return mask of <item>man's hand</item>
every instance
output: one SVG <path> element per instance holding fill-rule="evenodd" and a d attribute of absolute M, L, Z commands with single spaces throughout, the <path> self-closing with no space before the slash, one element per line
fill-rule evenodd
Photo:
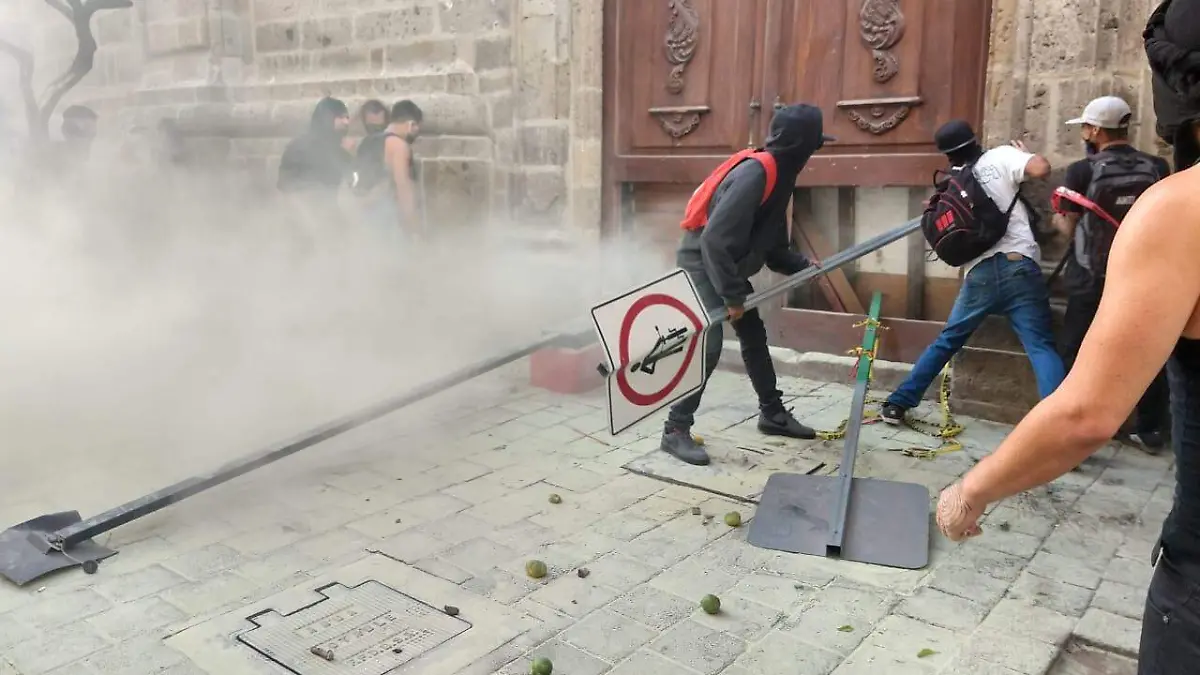
<path fill-rule="evenodd" d="M 1023 152 L 1030 152 L 1022 141 L 1018 139 L 1011 140 L 1011 145 Z"/>
<path fill-rule="evenodd" d="M 936 514 L 936 520 L 939 528 L 944 535 L 953 541 L 958 541 L 981 534 L 982 530 L 977 521 L 982 516 L 986 505 L 977 505 L 968 503 L 964 495 L 961 480 L 942 491 L 939 498 Z"/>
<path fill-rule="evenodd" d="M 744 306 L 728 306 L 727 309 L 730 322 L 735 322 L 742 318 L 745 312 Z"/>

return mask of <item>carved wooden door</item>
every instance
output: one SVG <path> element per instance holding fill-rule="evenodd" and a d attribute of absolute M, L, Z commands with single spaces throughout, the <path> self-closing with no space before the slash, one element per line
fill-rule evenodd
<path fill-rule="evenodd" d="M 799 181 L 807 185 L 930 185 L 932 170 L 945 164 L 933 144 L 933 133 L 942 123 L 960 117 L 977 126 L 981 123 L 985 69 L 990 31 L 990 1 L 984 0 L 823 0 L 808 2 L 787 2 L 783 8 L 783 91 L 789 102 L 804 101 L 820 106 L 825 111 L 827 132 L 839 138 L 809 164 Z"/>
<path fill-rule="evenodd" d="M 697 184 L 725 157 L 755 142 L 763 110 L 760 93 L 762 41 L 767 0 L 609 0 L 606 4 L 606 62 L 605 93 L 609 98 L 605 123 L 609 128 L 611 175 L 617 182 L 655 182 Z"/>

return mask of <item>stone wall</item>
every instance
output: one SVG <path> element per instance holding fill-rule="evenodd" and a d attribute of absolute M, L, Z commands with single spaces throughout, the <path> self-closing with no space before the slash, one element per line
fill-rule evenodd
<path fill-rule="evenodd" d="M 372 97 L 389 104 L 410 97 L 426 111 L 425 136 L 417 146 L 432 218 L 447 224 L 467 224 L 511 216 L 531 225 L 574 223 L 593 228 L 599 219 L 601 13 L 599 3 L 577 0 L 141 0 L 134 9 L 101 13 L 94 22 L 100 47 L 94 71 L 69 98 L 95 106 L 104 116 L 104 130 L 114 137 L 126 137 L 131 129 L 151 129 L 163 118 L 178 119 L 195 162 L 240 166 L 266 185 L 273 181 L 279 155 L 288 139 L 304 129 L 314 102 L 326 94 L 343 99 L 354 109 Z M 43 78 L 58 69 L 73 47 L 69 24 L 40 0 L 23 0 L 7 27 L 21 25 L 30 46 L 37 46 Z M 7 80 L 7 62 L 0 62 L 0 78 Z"/>
<path fill-rule="evenodd" d="M 1022 136 L 1031 148 L 1045 154 L 1053 166 L 1060 168 L 1082 156 L 1083 150 L 1077 128 L 1066 127 L 1065 121 L 1077 116 L 1090 99 L 1103 95 L 1116 95 L 1125 99 L 1134 111 L 1133 140 L 1149 152 L 1156 148 L 1152 99 L 1142 35 L 1145 23 L 1158 0 L 1063 0 L 1059 3 L 1036 0 L 993 0 L 993 27 L 985 108 L 985 133 L 989 143 L 998 143 Z"/>

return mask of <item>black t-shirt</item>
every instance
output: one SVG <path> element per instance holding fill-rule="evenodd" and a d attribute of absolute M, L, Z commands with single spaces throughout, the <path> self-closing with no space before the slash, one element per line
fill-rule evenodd
<path fill-rule="evenodd" d="M 1064 180 L 1064 187 L 1077 192 L 1083 195 L 1087 194 L 1092 179 L 1093 167 L 1090 157 L 1072 163 L 1068 166 Z M 1131 154 L 1138 151 L 1130 144 L 1119 144 L 1106 148 L 1106 152 L 1117 154 Z M 1170 175 L 1170 167 L 1165 159 L 1154 157 L 1155 164 L 1160 173 L 1160 177 L 1164 178 Z M 1062 209 L 1069 213 L 1083 213 L 1084 208 L 1072 202 L 1063 199 L 1060 205 Z"/>

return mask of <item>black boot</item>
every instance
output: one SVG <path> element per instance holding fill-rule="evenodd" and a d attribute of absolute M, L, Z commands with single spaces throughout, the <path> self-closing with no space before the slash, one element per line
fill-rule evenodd
<path fill-rule="evenodd" d="M 691 465 L 703 466 L 710 464 L 710 458 L 706 452 L 693 438 L 689 429 L 681 429 L 670 427 L 665 427 L 660 447 L 664 451 Z"/>
<path fill-rule="evenodd" d="M 800 423 L 792 414 L 790 409 L 785 408 L 780 404 L 765 406 L 761 410 L 757 426 L 760 432 L 769 435 L 782 436 L 806 440 L 815 438 L 816 434 L 814 430 Z"/>

